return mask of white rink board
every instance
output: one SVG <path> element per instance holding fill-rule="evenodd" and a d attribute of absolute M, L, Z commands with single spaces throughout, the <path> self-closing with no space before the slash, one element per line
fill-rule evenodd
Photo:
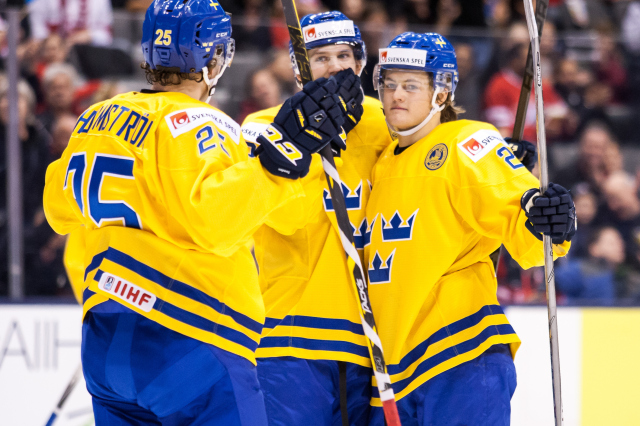
<path fill-rule="evenodd" d="M 81 322 L 82 308 L 75 305 L 0 305 L 0 426 L 44 426 L 68 384 L 80 362 Z M 82 426 L 94 424 L 91 408 L 91 399 L 86 389 L 84 379 L 77 383 L 54 426 Z"/>
<path fill-rule="evenodd" d="M 81 319 L 81 307 L 73 305 L 0 305 L 0 426 L 44 426 L 80 361 Z M 550 364 L 546 307 L 513 307 L 505 309 L 507 316 L 523 342 L 516 358 L 518 386 L 512 401 L 512 426 L 538 426 L 553 425 L 553 419 Z M 561 308 L 558 314 L 561 356 L 565 426 L 578 426 L 580 422 L 580 355 L 581 347 L 580 308 Z M 77 385 L 56 422 L 56 426 L 84 426 L 93 424 L 90 399 L 82 379 Z"/>

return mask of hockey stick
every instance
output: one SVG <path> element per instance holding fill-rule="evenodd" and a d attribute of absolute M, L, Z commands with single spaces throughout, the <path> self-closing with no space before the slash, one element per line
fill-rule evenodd
<path fill-rule="evenodd" d="M 388 426 L 401 426 L 391 382 L 387 371 L 380 339 L 377 332 L 369 298 L 367 285 L 359 255 L 354 243 L 353 233 L 342 191 L 342 183 L 336 168 L 331 147 L 328 145 L 320 151 L 323 166 L 328 184 L 339 229 L 339 236 L 347 256 L 348 268 L 354 273 L 350 276 L 353 289 L 359 302 L 359 310 L 364 333 L 368 340 L 369 352 L 383 407 L 385 418 Z M 312 79 L 308 56 L 294 0 L 282 0 L 285 18 L 297 64 L 303 84 L 309 83 Z"/>
<path fill-rule="evenodd" d="M 533 87 L 534 74 L 532 53 L 531 46 L 529 50 L 518 103 L 512 135 L 512 140 L 517 141 L 522 140 L 531 91 Z M 538 31 L 538 36 L 541 37 L 544 23 L 546 18 L 549 0 L 537 0 L 536 5 L 535 18 Z M 500 264 L 500 259 L 502 252 L 502 245 L 498 250 L 494 251 L 490 256 L 494 266 L 494 270 L 497 276 L 498 269 Z"/>
<path fill-rule="evenodd" d="M 82 374 L 82 365 L 79 365 L 67 386 L 63 394 L 55 408 L 45 426 L 52 426 L 56 420 L 61 411 L 64 404 L 72 392 L 79 380 Z"/>
<path fill-rule="evenodd" d="M 547 294 L 548 319 L 551 357 L 551 367 L 555 422 L 556 426 L 562 425 L 563 421 L 561 394 L 561 381 L 558 339 L 557 316 L 554 270 L 552 241 L 550 236 L 543 235 L 546 289 Z M 533 55 L 534 74 L 535 78 L 536 118 L 536 124 L 540 171 L 540 193 L 544 194 L 548 187 L 548 169 L 543 104 L 542 81 L 540 61 L 540 54 L 539 35 L 532 5 L 532 0 L 524 0 L 528 28 L 531 41 L 531 51 Z"/>

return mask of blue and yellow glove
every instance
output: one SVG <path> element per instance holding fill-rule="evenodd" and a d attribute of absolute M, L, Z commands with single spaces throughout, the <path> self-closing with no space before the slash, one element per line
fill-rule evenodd
<path fill-rule="evenodd" d="M 542 240 L 542 234 L 552 237 L 552 244 L 561 244 L 566 241 L 570 241 L 575 234 L 577 226 L 575 208 L 569 191 L 560 185 L 550 182 L 547 191 L 541 196 L 539 189 L 531 189 L 525 192 L 521 200 L 521 206 L 529 220 L 525 223 L 527 228 L 537 239 Z"/>
<path fill-rule="evenodd" d="M 535 166 L 538 159 L 536 147 L 533 143 L 523 140 L 518 141 L 508 137 L 504 139 L 518 160 L 524 165 L 527 170 L 531 172 Z"/>
<path fill-rule="evenodd" d="M 346 149 L 346 134 L 343 130 L 344 116 L 340 106 L 340 100 L 337 94 L 338 86 L 335 79 L 320 78 L 305 85 L 302 91 L 289 98 L 281 107 L 273 122 L 257 139 L 259 146 L 255 151 L 265 169 L 275 175 L 292 179 L 300 178 L 307 175 L 311 161 L 311 154 L 318 152 L 333 140 L 342 149 Z"/>

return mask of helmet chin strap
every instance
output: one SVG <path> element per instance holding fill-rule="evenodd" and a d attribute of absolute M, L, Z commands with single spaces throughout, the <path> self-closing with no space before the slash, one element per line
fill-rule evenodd
<path fill-rule="evenodd" d="M 433 117 L 437 113 L 441 111 L 445 108 L 445 102 L 441 105 L 437 105 L 437 97 L 439 93 L 444 93 L 440 87 L 436 87 L 433 95 L 431 104 L 432 106 L 431 110 L 427 117 L 418 125 L 410 129 L 403 131 L 398 131 L 392 126 L 388 124 L 391 129 L 398 135 L 403 136 L 409 136 L 414 134 L 424 127 Z"/>
<path fill-rule="evenodd" d="M 215 77 L 209 79 L 209 70 L 207 66 L 202 67 L 203 78 L 208 88 L 208 95 L 207 99 L 205 103 L 209 103 L 211 98 L 214 93 L 219 79 L 224 72 L 227 66 L 227 60 Z"/>

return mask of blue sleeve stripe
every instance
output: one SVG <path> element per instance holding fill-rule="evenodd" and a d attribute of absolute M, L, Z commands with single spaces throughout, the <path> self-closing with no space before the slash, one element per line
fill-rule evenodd
<path fill-rule="evenodd" d="M 503 324 L 501 325 L 492 325 L 487 327 L 479 334 L 475 337 L 466 341 L 444 350 L 437 354 L 422 361 L 411 376 L 407 378 L 392 384 L 392 388 L 396 394 L 402 391 L 420 376 L 433 368 L 446 361 L 456 357 L 464 353 L 474 350 L 489 338 L 495 335 L 503 335 L 516 334 L 510 324 Z M 379 398 L 379 392 L 377 388 L 372 386 L 372 397 Z"/>
<path fill-rule="evenodd" d="M 92 260 L 88 267 L 85 270 L 84 279 L 86 282 L 87 276 L 92 270 L 93 270 L 99 267 L 103 260 L 107 252 L 107 250 L 104 251 L 95 255 Z"/>
<path fill-rule="evenodd" d="M 219 324 L 195 314 L 180 308 L 167 302 L 157 298 L 153 308 L 154 309 L 176 320 L 197 328 L 214 334 L 245 347 L 253 352 L 257 349 L 258 343 L 253 340 L 241 332 L 226 326 Z"/>
<path fill-rule="evenodd" d="M 206 305 L 212 308 L 219 313 L 231 317 L 235 322 L 256 333 L 261 334 L 262 328 L 262 324 L 220 302 L 220 301 L 196 288 L 174 279 L 120 251 L 110 247 L 102 257 L 105 258 L 132 271 L 146 279 L 155 283 L 171 291 Z"/>
<path fill-rule="evenodd" d="M 480 310 L 473 314 L 452 323 L 440 329 L 434 333 L 427 339 L 418 345 L 402 358 L 399 364 L 392 364 L 387 366 L 389 375 L 395 375 L 405 370 L 425 354 L 429 346 L 446 338 L 478 324 L 484 318 L 488 316 L 503 314 L 502 308 L 498 305 L 485 305 Z"/>
<path fill-rule="evenodd" d="M 265 324 L 265 328 L 274 328 L 279 325 L 284 326 L 291 326 L 309 328 L 333 330 L 341 330 L 350 332 L 359 335 L 364 335 L 363 329 L 361 323 L 354 323 L 348 320 L 342 319 L 325 318 L 308 316 L 299 316 L 287 316 L 283 319 L 271 318 L 266 318 Z"/>
<path fill-rule="evenodd" d="M 281 336 L 283 337 L 266 337 L 261 340 L 260 344 L 260 348 L 272 348 L 289 347 L 312 350 L 318 350 L 336 352 L 342 352 L 354 354 L 365 358 L 369 357 L 368 347 L 348 342 L 341 341 L 309 339 L 305 338 Z"/>
<path fill-rule="evenodd" d="M 83 304 L 92 296 L 96 294 L 96 293 L 90 290 L 88 289 L 90 288 L 86 288 L 83 292 L 82 296 L 83 300 Z"/>

